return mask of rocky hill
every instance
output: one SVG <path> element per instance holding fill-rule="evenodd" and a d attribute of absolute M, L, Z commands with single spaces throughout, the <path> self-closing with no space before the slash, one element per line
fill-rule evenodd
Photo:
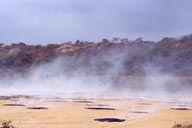
<path fill-rule="evenodd" d="M 155 75 L 159 74 L 150 69 L 155 69 L 162 73 L 172 74 L 180 76 L 192 76 L 192 35 L 188 35 L 178 38 L 165 38 L 158 42 L 144 41 L 140 38 L 133 41 L 132 40 L 115 38 L 111 40 L 104 39 L 100 42 L 89 42 L 81 41 L 77 40 L 76 42 L 68 42 L 61 44 L 49 44 L 45 46 L 39 45 L 28 45 L 22 42 L 9 45 L 0 44 L 0 74 L 5 75 L 5 74 L 22 73 L 26 72 L 31 69 L 39 65 L 47 63 L 52 63 L 58 58 L 62 60 L 61 62 L 63 63 L 62 68 L 63 73 L 71 75 L 78 71 L 83 73 L 87 75 L 111 75 L 134 76 Z"/>

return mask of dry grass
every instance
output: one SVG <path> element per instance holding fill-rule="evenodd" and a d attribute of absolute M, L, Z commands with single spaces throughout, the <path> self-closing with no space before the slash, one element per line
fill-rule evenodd
<path fill-rule="evenodd" d="M 192 128 L 192 125 L 184 126 L 183 126 L 180 124 L 176 124 L 171 128 Z"/>

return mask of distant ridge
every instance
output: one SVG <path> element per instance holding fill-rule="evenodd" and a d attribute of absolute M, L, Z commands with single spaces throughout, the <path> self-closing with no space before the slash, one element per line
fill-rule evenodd
<path fill-rule="evenodd" d="M 57 58 L 62 58 L 65 62 L 62 69 L 65 74 L 72 74 L 77 71 L 86 72 L 87 75 L 123 75 L 130 76 L 134 75 L 138 76 L 149 75 L 156 75 L 153 73 L 146 74 L 145 71 L 149 65 L 156 68 L 162 72 L 176 75 L 181 76 L 192 76 L 192 35 L 186 35 L 179 38 L 164 38 L 160 41 L 156 42 L 150 41 L 143 41 L 141 37 L 133 41 L 126 39 L 115 38 L 111 40 L 105 39 L 98 43 L 84 41 L 68 42 L 61 44 L 49 44 L 44 46 L 40 45 L 28 45 L 22 42 L 9 45 L 0 44 L 0 75 L 20 73 L 25 73 L 29 70 L 41 64 L 52 62 Z M 105 72 L 111 68 L 118 67 L 118 72 L 113 73 L 113 72 L 106 74 Z"/>

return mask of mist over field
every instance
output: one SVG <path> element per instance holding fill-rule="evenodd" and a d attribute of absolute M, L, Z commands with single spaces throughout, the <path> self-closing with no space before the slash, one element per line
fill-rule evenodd
<path fill-rule="evenodd" d="M 29 66 L 25 72 L 14 64 L 19 61 L 13 62 L 11 70 L 5 70 L 5 71 L 10 72 L 9 75 L 2 75 L 0 85 L 1 89 L 0 91 L 1 95 L 28 95 L 49 96 L 72 97 L 105 97 L 112 98 L 110 97 L 119 98 L 149 98 L 165 100 L 173 99 L 182 100 L 190 100 L 192 96 L 190 92 L 192 79 L 190 75 L 190 64 L 188 68 L 188 72 L 182 71 L 187 65 L 180 70 L 178 70 L 179 74 L 173 68 L 169 68 L 169 70 L 164 71 L 165 66 L 161 67 L 155 64 L 157 62 L 163 65 L 164 61 L 173 59 L 173 54 L 175 58 L 175 53 L 170 53 L 169 58 L 164 56 L 165 51 L 157 54 L 152 52 L 149 56 L 154 56 L 152 61 L 140 62 L 140 59 L 137 59 L 140 55 L 139 51 L 144 48 L 139 49 L 133 45 L 140 45 L 145 42 L 138 43 L 134 42 L 124 44 L 120 43 L 110 42 L 106 43 L 102 42 L 99 44 L 91 43 L 89 47 L 86 47 L 87 43 L 83 44 L 83 42 L 80 44 L 63 44 L 54 51 L 61 50 L 62 55 L 55 57 L 48 62 L 44 61 L 35 65 Z M 31 46 L 18 44 L 12 47 L 19 47 L 20 45 L 24 47 L 33 47 Z M 26 63 L 25 57 L 21 59 L 21 65 Z M 97 44 L 99 46 L 96 53 L 92 54 Z M 78 50 L 74 47 L 81 47 L 84 46 L 85 48 Z M 65 48 L 70 46 L 74 49 L 72 51 L 68 47 L 66 52 Z M 26 54 L 23 52 L 21 58 Z M 11 54 L 18 54 L 18 51 Z M 125 48 L 126 45 L 131 48 Z M 16 70 L 15 72 L 11 73 L 11 71 Z M 147 47 L 150 43 L 146 43 Z M 124 48 L 120 48 L 122 44 Z M 183 66 L 183 61 L 180 66 Z M 128 64 L 133 62 L 133 65 Z M 100 50 L 104 48 L 104 51 Z M 17 68 L 21 70 L 19 72 Z M 9 65 L 4 65 L 5 67 Z"/>
<path fill-rule="evenodd" d="M 17 0 L 13 1 L 9 0 L 0 0 L 0 18 L 1 22 L 0 27 L 0 56 L 0 88 L 1 95 L 23 94 L 26 95 L 65 95 L 77 95 L 98 96 L 103 95 L 108 96 L 112 95 L 122 97 L 148 97 L 179 98 L 191 98 L 190 89 L 192 88 L 191 83 L 192 70 L 191 66 L 192 60 L 191 44 L 192 40 L 192 35 L 184 35 L 191 32 L 191 13 L 192 9 L 190 0 L 129 0 L 121 0 L 117 2 L 116 0 L 96 0 L 92 1 L 88 0 L 82 0 L 78 1 L 74 0 L 27 0 Z"/>

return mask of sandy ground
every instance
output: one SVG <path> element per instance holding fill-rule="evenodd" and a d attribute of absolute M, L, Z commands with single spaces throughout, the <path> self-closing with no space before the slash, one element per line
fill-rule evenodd
<path fill-rule="evenodd" d="M 19 128 L 170 128 L 176 123 L 187 125 L 188 124 L 192 124 L 192 110 L 175 110 L 169 108 L 185 108 L 192 109 L 192 102 L 182 102 L 171 101 L 167 102 L 163 101 L 138 99 L 111 99 L 105 98 L 87 99 L 77 98 L 73 99 L 53 98 L 23 98 L 19 98 L 3 99 L 0 100 L 0 120 L 11 120 L 13 125 Z M 124 122 L 113 123 L 109 122 L 98 122 L 93 119 L 100 118 L 113 118 L 126 119 L 126 121 Z M 89 107 L 110 108 L 116 109 L 114 110 L 99 110 L 85 109 Z M 47 107 L 48 109 L 37 110 L 28 109 L 30 107 Z M 3 106 L 6 104 L 21 104 L 26 106 Z"/>

